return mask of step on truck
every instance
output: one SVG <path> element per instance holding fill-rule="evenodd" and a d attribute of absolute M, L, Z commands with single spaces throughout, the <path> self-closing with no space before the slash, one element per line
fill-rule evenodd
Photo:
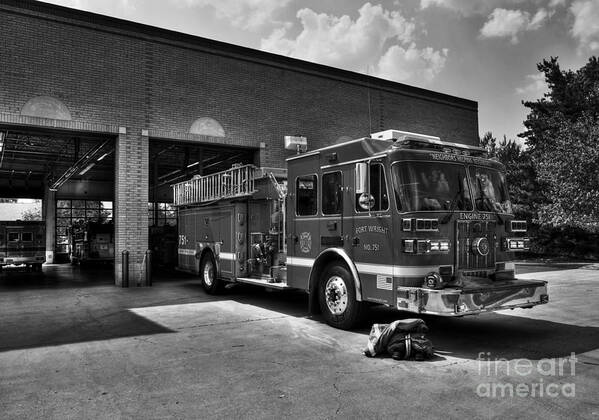
<path fill-rule="evenodd" d="M 436 137 L 388 129 L 370 136 L 307 152 L 305 137 L 285 137 L 286 148 L 298 151 L 286 160 L 286 168 L 259 168 L 252 165 L 239 165 L 222 172 L 201 176 L 173 185 L 174 204 L 178 210 L 178 267 L 199 276 L 207 293 L 218 293 L 229 283 L 247 283 L 275 289 L 298 289 L 309 293 L 309 312 L 322 314 L 328 324 L 346 330 L 354 326 L 367 303 L 381 304 L 412 313 L 446 316 L 461 316 L 514 308 L 530 308 L 548 301 L 546 281 L 516 279 L 513 261 L 518 252 L 529 250 L 526 221 L 515 220 L 502 164 L 487 158 L 485 149 L 441 140 Z"/>
<path fill-rule="evenodd" d="M 8 265 L 25 265 L 26 267 L 35 271 L 42 271 L 42 265 L 45 261 L 46 242 L 45 233 L 45 221 L 18 221 L 0 221 L 0 269 Z"/>

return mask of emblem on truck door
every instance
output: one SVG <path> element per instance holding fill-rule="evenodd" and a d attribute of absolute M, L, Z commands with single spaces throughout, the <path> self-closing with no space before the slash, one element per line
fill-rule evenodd
<path fill-rule="evenodd" d="M 312 241 L 310 232 L 302 232 L 300 235 L 299 240 L 300 250 L 304 253 L 309 253 L 311 250 L 312 245 Z"/>

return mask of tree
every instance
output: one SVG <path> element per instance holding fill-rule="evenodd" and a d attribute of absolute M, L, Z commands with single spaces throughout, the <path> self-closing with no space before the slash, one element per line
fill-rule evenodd
<path fill-rule="evenodd" d="M 492 132 L 488 131 L 487 131 L 480 140 L 480 147 L 482 147 L 486 149 L 488 153 L 489 157 L 494 157 L 496 154 L 496 139 L 497 138 L 493 137 Z"/>
<path fill-rule="evenodd" d="M 596 57 L 591 57 L 586 65 L 576 71 L 562 71 L 555 56 L 538 64 L 538 69 L 544 74 L 549 91 L 540 99 L 523 103 L 530 111 L 524 123 L 527 130 L 519 136 L 526 139 L 534 170 L 538 177 L 538 190 L 545 193 L 538 195 L 538 220 L 543 224 L 576 226 L 596 230 L 599 226 L 599 89 L 599 62 Z"/>
<path fill-rule="evenodd" d="M 572 122 L 565 118 L 554 118 L 553 122 L 556 135 L 555 139 L 543 145 L 543 153 L 537 152 L 534 159 L 540 181 L 547 185 L 549 200 L 539 208 L 539 218 L 541 222 L 557 225 L 566 224 L 594 230 L 599 229 L 599 128 L 596 117 L 590 116 L 585 114 L 576 121 Z"/>
<path fill-rule="evenodd" d="M 532 165 L 530 153 L 524 150 L 518 143 L 513 140 L 507 140 L 506 135 L 498 144 L 496 139 L 491 132 L 487 132 L 480 140 L 480 146 L 486 148 L 490 157 L 504 164 L 506 171 L 506 178 L 513 207 L 516 217 L 530 220 L 536 217 L 536 210 L 534 204 L 538 199 L 538 190 L 536 187 L 536 175 Z"/>
<path fill-rule="evenodd" d="M 21 220 L 26 221 L 42 221 L 41 208 L 31 208 L 23 211 L 21 215 Z"/>

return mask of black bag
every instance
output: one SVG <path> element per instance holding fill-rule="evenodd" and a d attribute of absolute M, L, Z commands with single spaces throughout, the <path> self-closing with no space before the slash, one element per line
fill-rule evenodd
<path fill-rule="evenodd" d="M 397 320 L 389 324 L 374 324 L 371 330 L 367 347 L 363 353 L 370 358 L 380 354 L 387 353 L 397 360 L 409 359 L 418 360 L 423 360 L 430 359 L 434 353 L 432 342 L 425 335 L 428 330 L 428 328 L 422 319 L 408 319 L 404 320 Z"/>

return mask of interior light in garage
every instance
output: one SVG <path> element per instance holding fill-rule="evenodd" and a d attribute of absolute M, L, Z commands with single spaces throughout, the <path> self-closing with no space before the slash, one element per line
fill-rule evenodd
<path fill-rule="evenodd" d="M 97 159 L 98 162 L 102 160 L 107 156 L 108 156 L 109 153 L 105 153 Z"/>
<path fill-rule="evenodd" d="M 96 163 L 92 163 L 90 164 L 78 173 L 80 174 L 78 175 L 83 175 L 91 169 L 95 164 Z"/>
<path fill-rule="evenodd" d="M 187 164 L 187 168 L 190 168 L 199 164 L 200 162 L 198 161 L 193 163 L 188 165 Z"/>
<path fill-rule="evenodd" d="M 5 137 L 5 133 L 4 132 L 0 132 L 0 167 L 2 167 L 5 151 L 4 150 L 5 143 L 4 141 Z"/>

